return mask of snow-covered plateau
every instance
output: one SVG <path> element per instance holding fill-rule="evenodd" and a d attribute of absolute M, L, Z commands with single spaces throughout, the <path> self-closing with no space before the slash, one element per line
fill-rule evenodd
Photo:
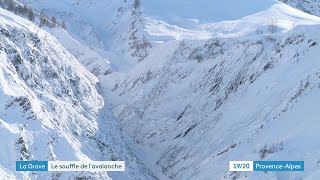
<path fill-rule="evenodd" d="M 4 9 L 0 10 L 0 179 L 85 179 L 146 180 L 152 179 L 167 180 L 265 179 L 276 180 L 299 179 L 316 180 L 320 178 L 319 108 L 320 96 L 320 0 L 224 0 L 164 0 L 160 1 L 128 0 L 20 0 L 27 6 L 66 22 L 66 30 L 59 27 L 52 28 L 44 27 L 40 28 L 35 24 Z M 71 160 L 78 161 L 95 160 L 99 161 L 118 160 L 126 161 L 126 172 L 93 172 L 45 173 L 15 172 L 16 160 Z M 296 160 L 305 161 L 305 172 L 229 172 L 229 160 Z"/>

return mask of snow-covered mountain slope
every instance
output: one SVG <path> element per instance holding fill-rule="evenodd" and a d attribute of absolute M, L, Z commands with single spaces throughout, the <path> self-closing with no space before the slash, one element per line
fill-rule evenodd
<path fill-rule="evenodd" d="M 140 30 L 144 21 L 140 17 L 141 13 L 138 8 L 133 8 L 132 0 L 127 1 L 109 0 L 95 0 L 91 1 L 71 0 L 61 0 L 57 1 L 45 0 L 22 0 L 20 1 L 39 11 L 43 11 L 50 16 L 55 16 L 60 20 L 64 20 L 67 25 L 67 31 L 79 42 L 85 45 L 99 54 L 111 61 L 112 69 L 116 71 L 125 71 L 132 67 L 137 61 L 141 61 L 148 53 L 144 50 L 150 46 L 143 38 L 143 34 Z"/>
<path fill-rule="evenodd" d="M 98 79 L 81 65 L 74 56 L 69 53 L 59 42 L 56 38 L 43 30 L 39 29 L 36 25 L 7 11 L 0 9 L 0 135 L 1 139 L 0 154 L 0 173 L 1 179 L 81 179 L 107 179 L 111 178 L 118 179 L 153 179 L 152 175 L 148 170 L 135 156 L 129 146 L 128 141 L 124 141 L 116 121 L 108 109 L 108 104 L 98 92 L 103 92 L 99 87 Z M 125 160 L 127 165 L 125 173 L 87 173 L 79 172 L 61 173 L 57 172 L 49 173 L 23 173 L 15 172 L 15 160 Z"/>
<path fill-rule="evenodd" d="M 212 0 L 192 1 L 184 1 L 180 0 L 176 1 L 147 1 L 141 0 L 140 5 L 136 7 L 133 0 L 125 1 L 102 0 L 86 1 L 73 0 L 69 1 L 62 0 L 53 2 L 48 0 L 41 1 L 37 0 L 21 0 L 39 11 L 44 10 L 49 16 L 53 15 L 66 21 L 69 27 L 68 31 L 81 43 L 83 43 L 111 61 L 111 65 L 114 71 L 127 71 L 134 66 L 135 62 L 132 58 L 140 61 L 149 55 L 149 51 L 152 45 L 149 41 L 156 42 L 161 41 L 188 39 L 207 39 L 223 35 L 232 36 L 238 36 L 249 35 L 259 33 L 269 33 L 270 25 L 276 25 L 277 28 L 271 33 L 283 33 L 288 31 L 294 27 L 301 24 L 312 24 L 320 19 L 305 14 L 284 4 L 274 0 L 256 1 L 252 0 L 238 1 L 231 0 L 223 1 Z"/>
<path fill-rule="evenodd" d="M 92 73 L 97 77 L 110 74 L 112 71 L 110 66 L 110 62 L 106 59 L 92 50 L 82 44 L 78 42 L 72 37 L 63 29 L 59 27 L 55 27 L 57 28 L 46 28 L 45 30 L 55 36 L 63 46 L 65 48 L 73 55 L 76 57 L 79 62 L 83 65 Z"/>
<path fill-rule="evenodd" d="M 319 73 L 320 65 L 318 59 L 320 37 L 318 31 L 319 25 L 297 27 L 283 35 L 259 35 L 246 37 L 226 38 L 217 38 L 204 41 L 176 41 L 164 43 L 158 46 L 145 61 L 139 64 L 119 83 L 114 86 L 113 92 L 120 97 L 118 105 L 114 107 L 114 112 L 124 130 L 136 140 L 136 153 L 144 157 L 146 162 L 152 161 L 149 166 L 158 167 L 169 179 L 228 179 L 249 177 L 249 179 L 304 179 L 318 172 L 317 156 L 320 148 L 317 144 L 318 137 L 317 132 L 319 111 L 311 107 L 317 107 L 319 96 Z M 304 173 L 230 173 L 227 166 L 229 160 L 305 160 L 308 167 Z"/>
<path fill-rule="evenodd" d="M 318 0 L 280 0 L 283 2 L 289 5 L 302 11 L 313 15 L 320 16 L 320 1 Z"/>
<path fill-rule="evenodd" d="M 306 25 L 320 23 L 319 18 L 302 12 L 283 3 L 275 1 L 271 1 L 273 4 L 259 12 L 254 14 L 249 14 L 251 11 L 247 11 L 247 16 L 241 16 L 240 19 L 230 21 L 210 22 L 204 22 L 197 20 L 197 23 L 192 26 L 183 24 L 179 25 L 173 25 L 168 23 L 168 21 L 164 21 L 167 17 L 157 19 L 150 17 L 146 18 L 145 29 L 146 35 L 150 41 L 165 41 L 172 40 L 193 39 L 195 40 L 200 39 L 206 39 L 224 36 L 230 37 L 231 36 L 245 36 L 257 34 L 283 34 L 298 25 Z M 186 23 L 189 21 L 185 20 L 181 21 Z M 272 26 L 276 27 L 272 30 Z M 224 17 L 222 12 L 221 17 Z"/>
<path fill-rule="evenodd" d="M 83 0 L 61 0 L 57 1 L 43 0 L 22 0 L 21 2 L 30 6 L 34 8 L 39 11 L 44 10 L 46 14 L 50 15 L 54 15 L 58 18 L 67 22 L 67 27 L 70 31 L 69 32 L 76 37 L 79 42 L 87 45 L 91 48 L 100 49 L 98 48 L 104 49 L 108 44 L 103 42 L 103 40 L 109 41 L 109 36 L 105 34 L 109 28 L 108 26 L 112 24 L 112 18 L 117 12 L 117 7 L 124 3 L 121 1 L 108 0 L 104 1 L 100 0 L 87 1 Z M 103 31 L 104 36 L 99 36 L 99 32 Z"/>
<path fill-rule="evenodd" d="M 268 0 L 264 1 L 245 0 L 240 2 L 234 0 L 220 1 L 167 1 L 151 2 L 141 1 L 141 6 L 136 7 L 132 5 L 133 1 L 99 0 L 88 1 L 74 0 L 69 1 L 63 0 L 58 1 L 22 0 L 40 11 L 43 7 L 49 15 L 55 15 L 69 23 L 69 31 L 80 43 L 84 43 L 103 56 L 109 57 L 114 68 L 119 71 L 100 78 L 102 92 L 105 104 L 103 113 L 97 111 L 96 123 L 88 125 L 98 134 L 91 138 L 85 147 L 95 147 L 89 142 L 108 143 L 108 149 L 98 155 L 90 149 L 80 149 L 82 153 L 92 159 L 102 159 L 110 153 L 129 163 L 126 174 L 108 174 L 111 178 L 121 179 L 215 179 L 314 179 L 320 174 L 318 157 L 320 150 L 317 140 L 320 136 L 317 132 L 319 113 L 316 109 L 320 95 L 318 90 L 320 86 L 319 74 L 320 64 L 318 60 L 320 18 L 296 10 L 281 2 Z M 228 172 L 228 160 L 304 160 L 307 166 L 304 173 L 279 173 L 275 172 L 235 173 Z M 142 58 L 140 63 L 132 63 L 130 56 Z M 11 172 L 4 169 L 0 173 L 6 176 L 12 176 Z M 78 128 L 80 132 L 87 124 Z M 10 131 L 15 132 L 13 126 Z M 87 106 L 81 105 L 85 110 Z"/>
<path fill-rule="evenodd" d="M 300 127 L 299 121 L 305 110 L 299 106 L 300 99 L 316 99 L 319 81 L 317 76 L 319 67 L 316 57 L 319 41 L 317 30 L 319 26 L 319 18 L 305 14 L 282 3 L 277 3 L 264 11 L 235 21 L 219 22 L 207 26 L 216 36 L 203 36 L 196 31 L 191 41 L 184 40 L 174 41 L 176 39 L 189 39 L 185 35 L 180 38 L 170 38 L 153 48 L 150 52 L 149 57 L 139 64 L 125 77 L 114 85 L 113 91 L 118 98 L 114 110 L 115 115 L 120 121 L 124 131 L 131 135 L 136 141 L 136 153 L 145 159 L 145 163 L 172 179 L 193 179 L 224 178 L 229 179 L 240 177 L 285 179 L 292 178 L 306 178 L 316 171 L 318 165 L 308 154 L 317 154 L 319 147 L 311 145 L 316 143 L 316 139 L 312 138 L 316 131 L 313 127 L 315 122 L 312 117 L 317 117 L 317 111 L 312 112 L 308 120 L 304 120 L 304 129 L 300 128 L 301 133 L 293 133 L 295 128 Z M 310 165 L 305 174 L 298 173 L 284 174 L 271 173 L 267 174 L 260 173 L 250 174 L 234 174 L 227 172 L 227 166 L 220 166 L 231 160 L 255 160 L 260 159 L 303 159 Z M 290 139 L 302 139 L 303 137 L 313 139 L 309 146 L 302 149 L 296 149 L 304 140 L 294 141 Z M 270 32 L 267 18 L 276 18 L 277 22 L 275 26 L 280 29 L 274 32 Z M 167 32 L 173 32 L 180 36 L 183 32 L 181 27 L 171 26 Z M 222 36 L 218 33 L 229 30 L 225 34 L 232 32 L 238 36 Z M 157 30 L 167 22 L 149 25 Z M 289 117 L 297 117 L 291 120 L 297 124 L 288 126 Z M 272 134 L 272 126 L 279 126 L 279 130 Z M 309 106 L 314 106 L 315 101 L 306 100 Z M 291 129 L 286 133 L 279 131 L 287 128 Z M 264 148 L 272 155 L 264 154 Z M 214 27 L 223 26 L 224 31 Z"/>

